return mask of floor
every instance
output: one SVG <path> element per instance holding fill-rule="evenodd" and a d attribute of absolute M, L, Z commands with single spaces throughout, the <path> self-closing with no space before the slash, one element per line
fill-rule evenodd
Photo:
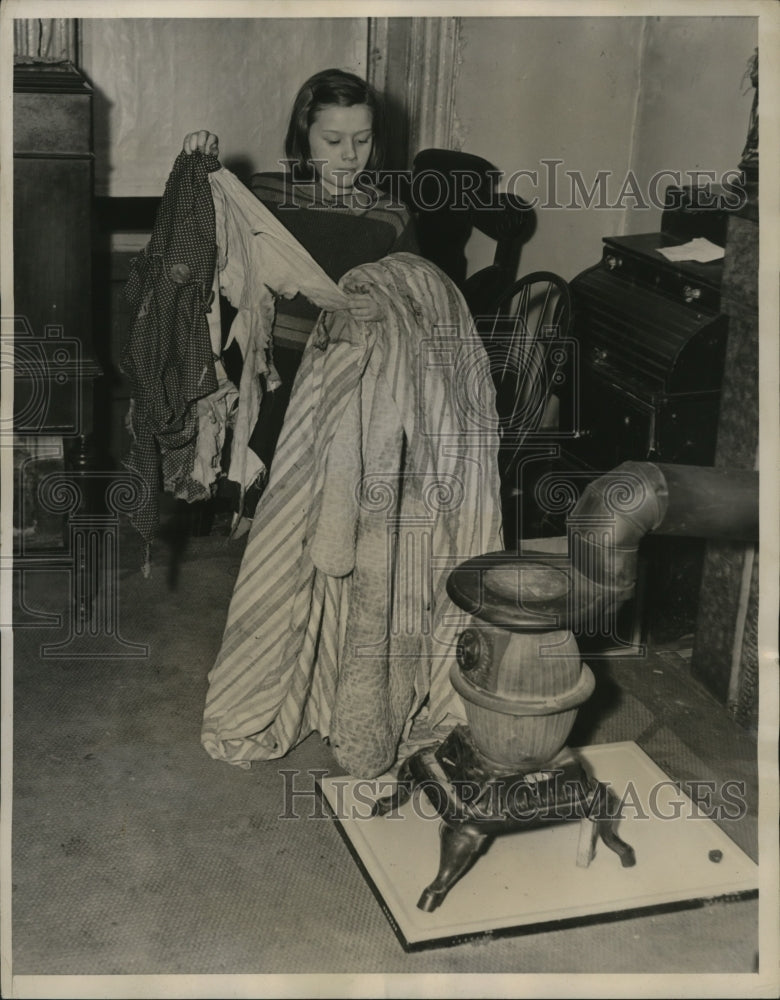
<path fill-rule="evenodd" d="M 14 666 L 13 879 L 13 971 L 18 995 L 35 995 L 33 977 L 111 976 L 101 996 L 118 995 L 129 976 L 215 976 L 224 987 L 226 975 L 255 977 L 317 974 L 309 995 L 322 995 L 325 974 L 351 975 L 350 983 L 375 983 L 356 995 L 411 995 L 413 981 L 436 993 L 436 979 L 406 980 L 401 993 L 361 976 L 457 975 L 460 990 L 492 996 L 490 976 L 560 974 L 558 996 L 578 988 L 572 976 L 630 974 L 636 996 L 665 974 L 685 974 L 714 996 L 712 976 L 740 984 L 745 997 L 775 959 L 759 959 L 759 899 L 743 898 L 703 902 L 696 906 L 514 936 L 484 939 L 412 954 L 405 953 L 332 822 L 317 806 L 314 771 L 340 772 L 316 733 L 283 759 L 244 771 L 209 759 L 198 742 L 208 672 L 217 650 L 243 546 L 216 524 L 210 535 L 157 545 L 150 578 L 141 574 L 141 549 L 131 532 L 121 530 L 118 569 L 108 580 L 117 600 L 115 617 L 78 649 L 57 646 L 71 635 L 71 586 L 68 572 L 27 573 L 15 631 Z M 690 675 L 687 649 L 667 645 L 638 660 L 590 660 L 598 685 L 569 740 L 572 746 L 634 739 L 672 779 L 714 781 L 716 805 L 727 782 L 740 789 L 745 815 L 720 824 L 753 860 L 758 856 L 756 735 L 734 725 L 725 711 Z M 603 981 L 600 995 L 610 995 L 611 979 Z M 287 808 L 294 788 L 296 810 Z"/>

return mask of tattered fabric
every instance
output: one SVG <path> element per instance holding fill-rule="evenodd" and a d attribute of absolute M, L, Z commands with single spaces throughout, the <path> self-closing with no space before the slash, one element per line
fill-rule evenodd
<path fill-rule="evenodd" d="M 125 464 L 142 478 L 147 488 L 131 519 L 145 540 L 150 541 L 158 524 L 158 487 L 190 502 L 209 498 L 219 471 L 218 464 L 228 418 L 234 422 L 229 476 L 244 488 L 250 480 L 248 439 L 259 409 L 260 374 L 272 374 L 271 347 L 275 296 L 292 297 L 300 292 L 320 308 L 343 309 L 347 301 L 334 282 L 281 224 L 215 157 L 180 153 L 169 176 L 150 241 L 134 262 L 126 293 L 134 311 L 121 365 L 131 382 L 132 400 L 129 423 L 133 443 Z M 222 345 L 216 292 L 220 289 L 238 310 L 230 335 L 241 347 L 244 362 L 237 401 L 218 360 Z"/>
<path fill-rule="evenodd" d="M 342 310 L 347 304 L 346 297 L 305 249 L 258 199 L 226 168 L 209 173 L 216 215 L 217 265 L 219 289 L 237 310 L 225 347 L 236 341 L 241 351 L 243 362 L 227 477 L 240 485 L 242 493 L 258 472 L 259 460 L 249 448 L 249 438 L 257 420 L 261 401 L 261 374 L 271 390 L 280 384 L 273 365 L 272 333 L 274 324 L 276 296 L 293 299 L 299 293 L 321 309 Z"/>

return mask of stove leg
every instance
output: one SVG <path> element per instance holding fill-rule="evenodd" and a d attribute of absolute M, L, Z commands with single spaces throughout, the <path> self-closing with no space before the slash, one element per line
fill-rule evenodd
<path fill-rule="evenodd" d="M 440 831 L 441 842 L 439 871 L 435 879 L 423 892 L 417 904 L 418 908 L 426 912 L 432 912 L 440 905 L 451 888 L 467 871 L 493 838 L 486 834 L 480 833 L 476 828 L 466 825 L 451 826 L 443 822 Z"/>
<path fill-rule="evenodd" d="M 622 867 L 633 867 L 636 863 L 635 853 L 632 847 L 621 839 L 614 831 L 614 819 L 599 819 L 598 824 L 599 834 L 606 846 L 619 855 Z"/>
<path fill-rule="evenodd" d="M 399 769 L 395 791 L 389 795 L 376 800 L 372 808 L 371 816 L 383 816 L 406 803 L 412 794 L 414 780 L 409 765 L 410 758 L 402 763 Z"/>
<path fill-rule="evenodd" d="M 606 792 L 606 809 L 598 814 L 597 819 L 599 835 L 606 846 L 620 856 L 622 868 L 632 867 L 637 863 L 633 848 L 619 837 L 615 831 L 615 825 L 619 819 L 618 810 L 619 803 L 607 787 Z"/>
<path fill-rule="evenodd" d="M 601 838 L 605 845 L 620 856 L 622 867 L 633 867 L 636 862 L 635 854 L 633 848 L 618 836 L 614 828 L 618 818 L 614 813 L 613 806 L 617 803 L 605 785 L 597 785 L 592 791 L 588 801 L 588 813 L 581 818 L 580 830 L 576 863 L 578 867 L 588 867 L 595 855 L 597 838 Z"/>

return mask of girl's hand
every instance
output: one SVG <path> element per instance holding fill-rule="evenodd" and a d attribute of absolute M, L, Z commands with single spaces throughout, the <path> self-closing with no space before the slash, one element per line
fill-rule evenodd
<path fill-rule="evenodd" d="M 346 307 L 354 319 L 361 321 L 376 321 L 382 318 L 382 309 L 369 294 L 363 294 L 357 293 L 349 295 L 349 303 Z"/>
<path fill-rule="evenodd" d="M 191 133 L 186 136 L 183 143 L 183 152 L 190 154 L 197 151 L 207 155 L 219 157 L 218 137 L 206 130 L 199 130 L 201 131 Z"/>

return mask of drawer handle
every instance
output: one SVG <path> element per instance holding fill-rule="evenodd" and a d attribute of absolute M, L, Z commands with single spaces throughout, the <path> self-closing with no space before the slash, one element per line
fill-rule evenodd
<path fill-rule="evenodd" d="M 605 258 L 605 262 L 609 270 L 614 270 L 622 266 L 622 259 L 613 255 L 609 255 Z"/>
<path fill-rule="evenodd" d="M 701 298 L 701 289 L 686 284 L 683 289 L 684 300 L 689 303 Z"/>

